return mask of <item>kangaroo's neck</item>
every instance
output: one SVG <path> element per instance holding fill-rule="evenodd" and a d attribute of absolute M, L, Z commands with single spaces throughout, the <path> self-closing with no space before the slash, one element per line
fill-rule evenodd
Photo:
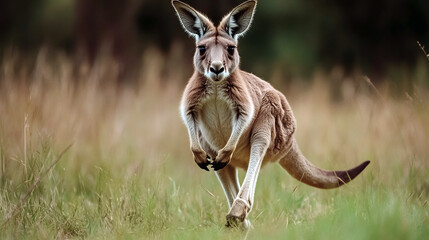
<path fill-rule="evenodd" d="M 203 90 L 209 95 L 216 93 L 220 91 L 224 91 L 229 92 L 230 88 L 236 87 L 245 84 L 243 81 L 242 71 L 238 68 L 232 73 L 231 73 L 229 77 L 221 81 L 215 81 L 208 79 L 201 73 L 197 71 L 195 71 L 192 78 L 190 79 L 194 82 L 193 86 L 196 88 Z"/>

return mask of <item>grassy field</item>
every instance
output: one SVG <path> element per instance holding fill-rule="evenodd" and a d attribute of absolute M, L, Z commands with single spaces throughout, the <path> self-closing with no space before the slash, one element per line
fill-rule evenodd
<path fill-rule="evenodd" d="M 385 88 L 375 89 L 362 77 L 345 81 L 334 91 L 323 82 L 330 75 L 314 74 L 311 87 L 298 84 L 283 85 L 273 79 L 273 83 L 287 95 L 298 122 L 297 139 L 305 155 L 320 168 L 341 170 L 352 167 L 365 160 L 372 160 L 367 169 L 349 185 L 333 190 L 319 190 L 296 181 L 275 163 L 262 169 L 257 186 L 254 208 L 249 217 L 255 228 L 248 232 L 224 228 L 227 203 L 220 185 L 213 172 L 208 173 L 199 169 L 192 159 L 185 128 L 179 117 L 178 104 L 186 73 L 174 74 L 161 70 L 162 56 L 142 67 L 141 82 L 131 87 L 116 87 L 118 65 L 111 61 L 98 61 L 91 70 L 86 63 L 76 64 L 62 57 L 49 64 L 41 52 L 32 71 L 20 67 L 18 60 L 7 59 L 1 67 L 0 96 L 0 220 L 0 239 L 223 239 L 402 239 L 425 239 L 429 234 L 429 104 L 428 92 L 415 87 L 414 91 L 393 98 Z M 60 157 L 60 153 L 71 144 L 70 148 Z M 332 102 L 333 95 L 342 100 Z M 240 171 L 241 180 L 245 172 Z"/>

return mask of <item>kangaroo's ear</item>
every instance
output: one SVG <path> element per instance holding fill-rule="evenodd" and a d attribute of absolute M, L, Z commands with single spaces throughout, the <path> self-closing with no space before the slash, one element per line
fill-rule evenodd
<path fill-rule="evenodd" d="M 255 10 L 257 2 L 256 0 L 250 0 L 243 3 L 236 7 L 227 15 L 223 19 L 220 24 L 220 28 L 227 32 L 229 35 L 237 41 L 239 36 L 243 35 L 249 28 L 251 24 Z"/>
<path fill-rule="evenodd" d="M 195 37 L 197 42 L 210 28 L 213 28 L 213 23 L 206 17 L 200 13 L 190 6 L 180 1 L 172 0 L 172 4 L 178 16 L 180 21 L 186 32 L 188 32 L 191 36 Z"/>

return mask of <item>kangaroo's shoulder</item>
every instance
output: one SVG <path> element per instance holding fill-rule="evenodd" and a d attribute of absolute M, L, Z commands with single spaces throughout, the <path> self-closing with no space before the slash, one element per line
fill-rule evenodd
<path fill-rule="evenodd" d="M 270 90 L 271 89 L 275 89 L 269 83 L 262 79 L 252 73 L 247 72 L 242 70 L 240 70 L 240 74 L 245 82 L 252 88 L 257 89 L 264 91 Z"/>
<path fill-rule="evenodd" d="M 270 83 L 249 72 L 242 71 L 240 72 L 245 83 L 247 84 L 249 89 L 257 96 L 254 97 L 258 98 L 262 105 L 266 104 L 278 106 L 280 108 L 285 108 L 283 107 L 289 108 L 286 98 L 283 93 L 274 88 Z"/>
<path fill-rule="evenodd" d="M 247 89 L 249 89 L 249 92 L 252 96 L 253 101 L 256 103 L 261 103 L 262 99 L 266 93 L 272 91 L 276 91 L 271 84 L 251 73 L 241 70 L 240 69 L 240 74 L 243 82 L 247 85 Z"/>

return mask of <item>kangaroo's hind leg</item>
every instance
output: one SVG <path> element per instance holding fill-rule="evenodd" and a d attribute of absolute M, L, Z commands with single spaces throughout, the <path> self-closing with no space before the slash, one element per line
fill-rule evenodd
<path fill-rule="evenodd" d="M 228 202 L 229 209 L 231 206 L 239 191 L 240 187 L 239 181 L 238 178 L 237 169 L 230 165 L 228 165 L 218 171 L 214 171 L 217 177 L 220 182 L 223 189 Z M 216 151 L 212 150 L 208 143 L 202 138 L 200 138 L 200 141 L 203 148 L 207 153 L 208 155 L 207 157 L 212 159 L 216 158 Z"/>
<path fill-rule="evenodd" d="M 230 210 L 239 192 L 240 188 L 238 176 L 236 168 L 229 165 L 227 165 L 222 169 L 218 171 L 216 171 L 216 174 L 221 184 L 227 199 L 229 208 Z M 243 223 L 244 228 L 251 228 L 251 224 L 246 218 Z M 230 226 L 232 225 L 228 222 L 227 222 L 226 226 Z"/>
<path fill-rule="evenodd" d="M 215 172 L 221 184 L 227 199 L 229 208 L 231 208 L 232 204 L 238 193 L 240 188 L 238 177 L 237 170 L 235 167 L 228 165 L 222 169 L 220 170 Z"/>
<path fill-rule="evenodd" d="M 232 205 L 227 217 L 227 225 L 236 225 L 246 220 L 247 215 L 251 210 L 254 198 L 255 187 L 260 169 L 266 152 L 269 146 L 271 138 L 271 128 L 273 119 L 266 115 L 264 118 L 260 118 L 254 123 L 254 127 L 251 139 L 250 158 L 245 178 L 238 194 Z M 247 220 L 245 224 L 249 222 Z"/>

